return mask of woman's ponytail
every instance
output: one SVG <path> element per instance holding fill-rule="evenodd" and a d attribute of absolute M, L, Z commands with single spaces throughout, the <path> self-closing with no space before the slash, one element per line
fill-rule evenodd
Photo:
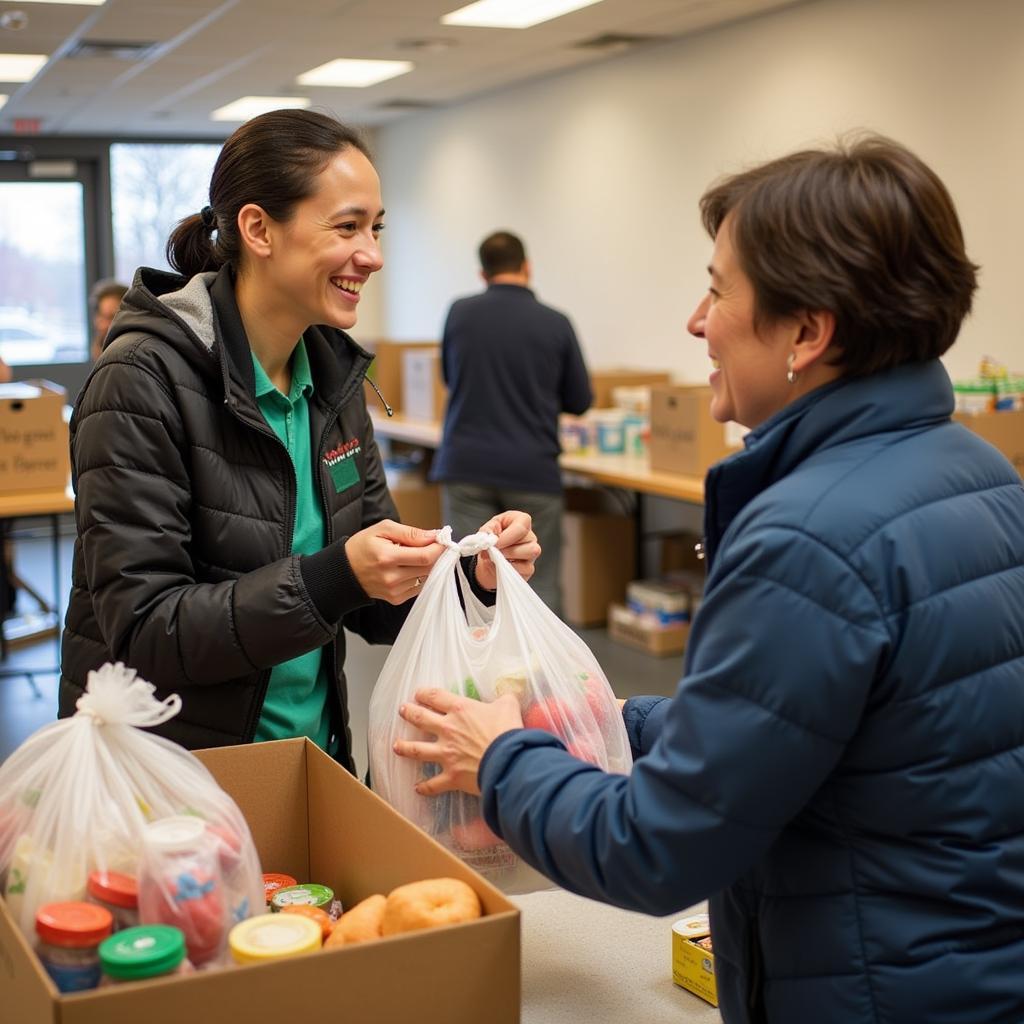
<path fill-rule="evenodd" d="M 169 265 L 184 277 L 188 278 L 205 271 L 217 271 L 225 262 L 219 255 L 211 234 L 216 224 L 216 219 L 210 208 L 206 207 L 201 213 L 188 216 L 178 223 L 169 237 L 166 250 L 166 255 Z"/>

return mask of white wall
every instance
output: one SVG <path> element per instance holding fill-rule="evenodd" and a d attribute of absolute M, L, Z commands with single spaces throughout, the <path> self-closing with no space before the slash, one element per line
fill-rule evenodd
<path fill-rule="evenodd" d="M 697 200 L 709 182 L 720 175 L 861 126 L 882 132 L 910 146 L 938 171 L 958 204 L 971 257 L 983 267 L 976 306 L 946 364 L 955 376 L 971 375 L 985 353 L 1024 370 L 1019 300 L 1024 288 L 1020 249 L 1024 231 L 1024 3 L 1020 0 L 822 0 L 635 53 L 378 129 L 376 149 L 388 214 L 378 327 L 394 338 L 438 337 L 450 299 L 477 289 L 475 247 L 489 231 L 504 227 L 522 234 L 533 260 L 538 296 L 572 316 L 591 365 L 669 366 L 682 379 L 701 380 L 708 370 L 704 349 L 685 334 L 685 320 L 704 289 L 710 244 L 698 223 Z"/>

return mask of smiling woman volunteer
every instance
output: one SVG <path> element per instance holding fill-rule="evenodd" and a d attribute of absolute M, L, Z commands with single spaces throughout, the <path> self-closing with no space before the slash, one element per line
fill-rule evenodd
<path fill-rule="evenodd" d="M 529 862 L 567 889 L 623 906 L 663 915 L 710 897 L 718 997 L 726 1024 L 971 1024 L 1024 1021 L 1024 487 L 1011 464 L 951 418 L 954 391 L 939 358 L 952 344 L 969 309 L 976 282 L 951 197 L 923 161 L 890 140 L 868 137 L 836 150 L 800 152 L 725 180 L 702 197 L 703 222 L 714 240 L 709 287 L 688 325 L 712 361 L 713 416 L 752 427 L 742 451 L 711 468 L 706 481 L 707 581 L 676 696 L 627 700 L 623 710 L 636 761 L 631 777 L 609 775 L 572 757 L 555 736 L 525 728 L 513 698 L 483 705 L 434 690 L 402 713 L 438 741 L 405 742 L 399 752 L 442 763 L 444 771 L 420 785 L 425 793 L 456 786 L 481 793 L 486 822 Z"/>
<path fill-rule="evenodd" d="M 373 643 L 392 643 L 422 582 L 442 550 L 432 532 L 399 525 L 364 402 L 363 379 L 371 358 L 343 332 L 354 325 L 362 288 L 382 264 L 379 240 L 384 215 L 378 178 L 360 138 L 329 116 L 284 109 L 248 121 L 226 141 L 212 174 L 209 206 L 180 223 L 168 242 L 168 259 L 180 274 L 140 269 L 111 328 L 108 343 L 79 397 L 70 427 L 77 525 L 72 587 L 63 640 L 60 715 L 72 714 L 90 671 L 115 658 L 134 668 L 162 694 L 180 693 L 183 709 L 158 731 L 190 748 L 307 735 L 351 768 L 347 715 L 343 625 Z M 485 524 L 527 579 L 539 551 L 526 514 L 508 511 Z M 473 582 L 487 590 L 495 585 L 493 564 L 480 557 Z"/>

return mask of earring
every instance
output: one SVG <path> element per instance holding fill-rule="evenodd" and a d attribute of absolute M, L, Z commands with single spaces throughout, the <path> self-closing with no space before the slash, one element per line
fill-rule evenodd
<path fill-rule="evenodd" d="M 786 376 L 787 382 L 791 385 L 796 382 L 797 376 L 793 369 L 793 364 L 796 354 L 792 353 L 788 356 L 787 363 L 788 368 Z"/>

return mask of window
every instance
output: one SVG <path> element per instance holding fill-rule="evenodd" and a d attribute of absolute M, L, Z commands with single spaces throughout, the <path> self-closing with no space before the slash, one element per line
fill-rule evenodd
<path fill-rule="evenodd" d="M 83 187 L 81 181 L 28 181 L 0 180 L 0 356 L 10 365 L 39 364 L 83 361 L 86 351 L 85 257 Z"/>
<path fill-rule="evenodd" d="M 213 167 L 221 148 L 220 144 L 166 144 L 133 143 L 110 145 L 110 166 L 115 272 L 117 279 L 130 283 L 138 266 L 168 269 L 165 254 L 167 239 L 174 226 L 187 215 L 196 213 L 208 203 L 208 188 Z"/>

